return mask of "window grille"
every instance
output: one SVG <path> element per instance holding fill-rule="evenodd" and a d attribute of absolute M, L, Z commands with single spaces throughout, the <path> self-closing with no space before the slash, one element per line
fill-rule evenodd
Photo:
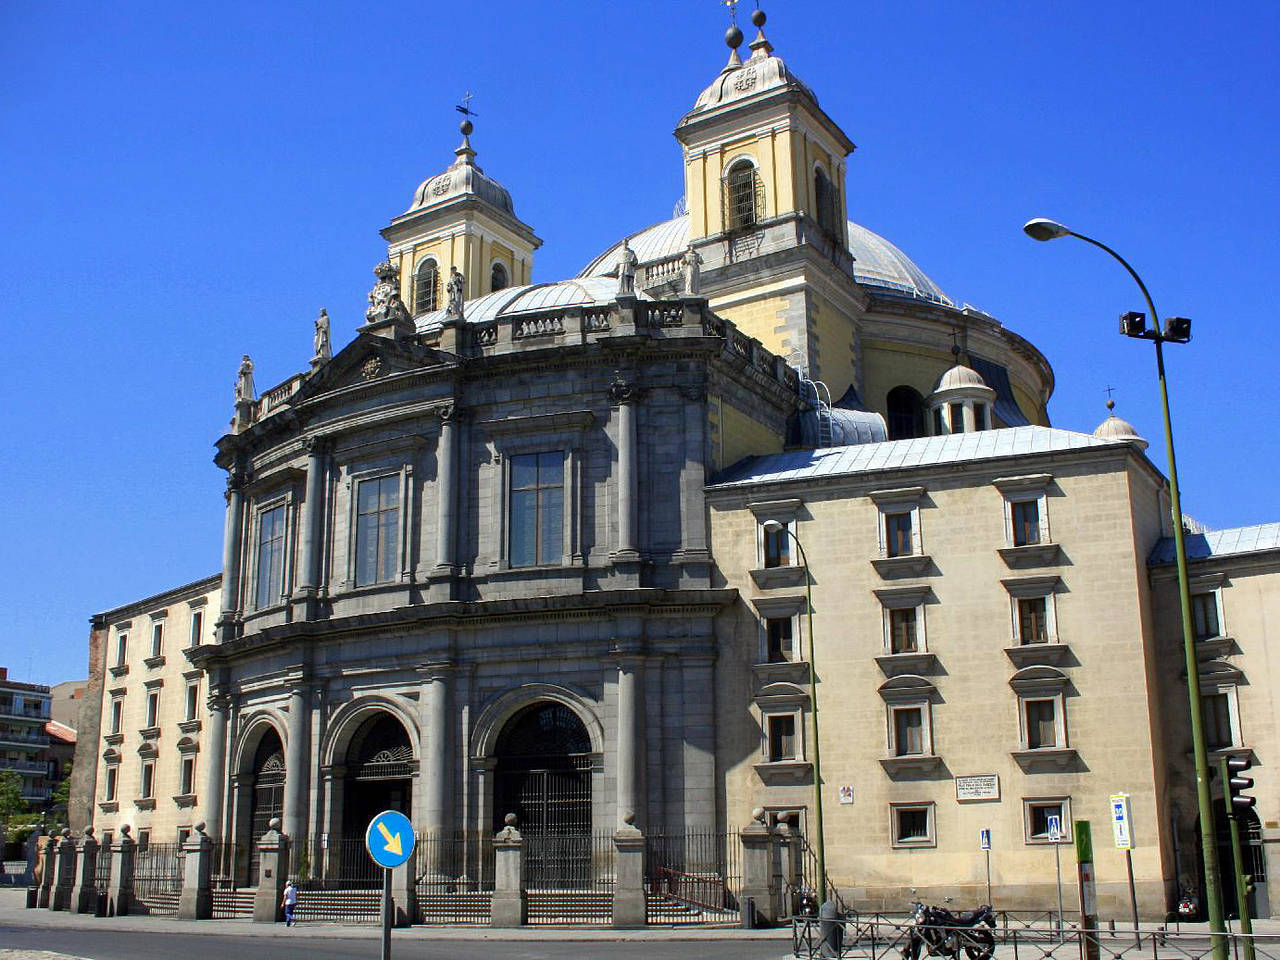
<path fill-rule="evenodd" d="M 491 270 L 491 292 L 497 292 L 509 286 L 509 280 L 506 268 L 502 263 L 494 263 Z"/>
<path fill-rule="evenodd" d="M 731 231 L 749 228 L 756 224 L 763 211 L 763 186 L 753 164 L 749 160 L 743 159 L 732 164 L 724 178 L 725 197 L 724 201 L 725 221 L 726 229 Z"/>
<path fill-rule="evenodd" d="M 415 314 L 425 313 L 438 309 L 438 298 L 439 272 L 436 262 L 429 258 L 422 261 L 417 268 L 415 275 L 413 300 Z"/>

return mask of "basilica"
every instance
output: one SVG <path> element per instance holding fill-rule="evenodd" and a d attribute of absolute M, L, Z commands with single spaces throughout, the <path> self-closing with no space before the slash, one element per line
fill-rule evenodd
<path fill-rule="evenodd" d="M 774 47 L 756 10 L 751 40 L 730 29 L 728 61 L 674 122 L 685 174 L 679 214 L 618 239 L 569 279 L 533 282 L 538 237 L 500 181 L 481 167 L 469 121 L 449 163 L 405 192 L 408 207 L 387 221 L 363 325 L 349 344 L 333 345 L 325 314 L 296 376 L 259 391 L 245 356 L 215 463 L 227 475 L 225 543 L 219 572 L 93 617 L 93 715 L 81 735 L 74 814 L 108 840 L 125 826 L 155 842 L 183 839 L 200 822 L 214 839 L 251 847 L 276 818 L 315 869 L 385 808 L 403 810 L 424 837 L 492 835 L 511 813 L 526 836 L 606 835 L 624 827 L 647 836 L 731 836 L 752 824 L 794 830 L 850 906 L 900 909 L 911 891 L 1029 909 L 1053 906 L 1056 843 L 1070 842 L 1076 821 L 1092 820 L 1102 915 L 1128 915 L 1126 862 L 1107 834 L 1109 797 L 1126 793 L 1134 815 L 1134 886 L 1143 918 L 1159 918 L 1202 883 L 1167 483 L 1134 426 L 1114 415 L 1084 432 L 1050 425 L 1051 364 L 1026 335 L 945 293 L 894 244 L 847 218 L 851 139 Z M 1277 732 L 1265 623 L 1280 614 L 1280 525 L 1189 534 L 1205 721 L 1215 756 L 1250 755 L 1261 765 L 1258 816 L 1248 829 L 1256 915 L 1270 916 L 1266 876 L 1280 846 L 1280 791 L 1268 771 Z"/>

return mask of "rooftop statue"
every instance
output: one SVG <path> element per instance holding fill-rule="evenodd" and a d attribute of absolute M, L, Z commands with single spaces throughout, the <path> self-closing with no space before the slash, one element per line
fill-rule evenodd
<path fill-rule="evenodd" d="M 465 283 L 465 276 L 457 270 L 456 266 L 451 266 L 450 275 L 446 283 L 447 301 L 446 318 L 463 319 L 463 294 Z"/>
<path fill-rule="evenodd" d="M 618 296 L 635 296 L 635 277 L 638 258 L 633 250 L 629 246 L 628 241 L 624 239 L 618 262 Z"/>
<path fill-rule="evenodd" d="M 682 258 L 684 287 L 684 295 L 689 296 L 697 296 L 699 292 L 700 280 L 700 269 L 703 259 L 690 244 L 686 249 Z"/>
<path fill-rule="evenodd" d="M 235 402 L 239 404 L 243 402 L 253 403 L 256 398 L 256 392 L 253 377 L 254 366 L 249 356 L 244 354 L 238 372 L 238 378 L 235 385 Z"/>
<path fill-rule="evenodd" d="M 366 320 L 371 323 L 390 321 L 409 321 L 409 313 L 399 295 L 399 270 L 389 259 L 378 264 L 374 269 L 375 275 L 378 279 L 368 296 L 369 307 L 366 312 Z"/>
<path fill-rule="evenodd" d="M 322 308 L 320 314 L 315 321 L 314 351 L 314 358 L 318 361 L 328 361 L 331 357 L 330 320 L 326 309 Z"/>

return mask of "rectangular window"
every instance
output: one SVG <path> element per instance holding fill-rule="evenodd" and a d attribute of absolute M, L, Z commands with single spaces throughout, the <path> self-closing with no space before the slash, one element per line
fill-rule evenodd
<path fill-rule="evenodd" d="M 160 656 L 163 650 L 164 621 L 158 621 L 153 624 L 152 628 L 151 657 Z"/>
<path fill-rule="evenodd" d="M 1070 823 L 1066 800 L 1061 799 L 1024 801 L 1025 813 L 1026 839 L 1028 843 L 1041 843 L 1060 842 L 1068 840 Z M 1056 842 L 1051 829 L 1055 817 L 1058 835 Z"/>
<path fill-rule="evenodd" d="M 190 637 L 190 646 L 195 647 L 200 645 L 202 641 L 203 623 L 203 611 L 197 610 L 192 613 Z"/>
<path fill-rule="evenodd" d="M 116 666 L 124 666 L 127 658 L 128 638 L 127 634 L 122 633 L 118 636 Z"/>
<path fill-rule="evenodd" d="M 511 478 L 510 501 L 511 530 L 510 539 L 510 562 L 512 567 L 558 564 L 563 561 L 564 501 L 564 455 L 562 451 L 514 456 L 510 459 Z"/>
<path fill-rule="evenodd" d="M 108 803 L 117 800 L 118 775 L 119 771 L 118 765 L 110 765 L 106 768 L 105 791 L 104 798 Z"/>
<path fill-rule="evenodd" d="M 140 796 L 145 799 L 151 799 L 154 795 L 154 778 L 155 766 L 154 761 L 145 761 L 142 766 L 141 792 Z M 141 832 L 139 835 L 139 845 L 141 845 Z"/>
<path fill-rule="evenodd" d="M 913 534 L 912 511 L 894 513 L 888 513 L 884 514 L 885 534 L 885 549 L 887 557 L 905 556 L 915 554 Z"/>
<path fill-rule="evenodd" d="M 964 405 L 961 403 L 953 403 L 949 405 L 950 413 L 950 420 L 951 432 L 956 434 L 964 432 Z"/>
<path fill-rule="evenodd" d="M 767 663 L 787 662 L 794 659 L 793 638 L 793 620 L 789 617 L 780 617 L 766 619 L 767 649 Z"/>
<path fill-rule="evenodd" d="M 1047 597 L 1031 597 L 1017 599 L 1019 639 L 1022 645 L 1042 643 L 1048 642 Z"/>
<path fill-rule="evenodd" d="M 285 508 L 284 504 L 262 512 L 260 516 L 257 558 L 257 583 L 256 606 L 260 610 L 282 602 L 285 528 Z"/>
<path fill-rule="evenodd" d="M 1010 504 L 1012 528 L 1013 546 L 1023 546 L 1041 543 L 1039 500 L 1015 500 Z"/>
<path fill-rule="evenodd" d="M 791 714 L 767 716 L 768 757 L 770 762 L 788 761 L 796 759 L 796 717 Z"/>
<path fill-rule="evenodd" d="M 1202 695 L 1204 729 L 1206 746 L 1211 750 L 1224 750 L 1236 745 L 1229 694 L 1224 692 Z"/>
<path fill-rule="evenodd" d="M 195 762 L 195 756 L 185 756 L 181 758 L 180 775 L 180 789 L 179 791 L 181 795 L 190 795 L 194 793 Z"/>
<path fill-rule="evenodd" d="M 888 611 L 890 638 L 890 652 L 894 654 L 907 653 L 915 653 L 919 651 L 917 624 L 917 609 L 913 607 L 906 608 L 892 608 Z"/>
<path fill-rule="evenodd" d="M 191 832 L 190 829 L 184 828 L 180 828 L 178 831 L 178 844 L 180 848 L 189 840 Z"/>
<path fill-rule="evenodd" d="M 892 712 L 893 718 L 894 756 L 916 756 L 924 754 L 924 734 L 923 707 L 896 707 Z"/>
<path fill-rule="evenodd" d="M 943 411 L 941 407 L 935 407 L 933 411 L 933 419 L 934 435 L 942 435 L 945 433 Z"/>
<path fill-rule="evenodd" d="M 1058 745 L 1055 701 L 1051 699 L 1044 700 L 1028 700 L 1024 702 L 1027 742 L 1028 749 L 1052 748 Z"/>
<path fill-rule="evenodd" d="M 158 721 L 158 709 L 159 691 L 150 691 L 147 695 L 145 721 L 144 727 L 148 728 L 152 728 L 156 726 Z"/>
<path fill-rule="evenodd" d="M 790 536 L 786 527 L 776 530 L 762 530 L 764 568 L 774 568 L 790 565 Z"/>
<path fill-rule="evenodd" d="M 980 403 L 975 403 L 974 408 L 975 429 L 981 431 L 989 428 L 986 404 Z"/>
<path fill-rule="evenodd" d="M 109 733 L 114 734 L 119 734 L 122 729 L 123 699 L 119 697 L 113 697 L 111 701 L 111 707 Z"/>
<path fill-rule="evenodd" d="M 139 853 L 145 852 L 149 847 L 150 835 L 150 829 L 142 829 L 138 831 L 136 851 Z"/>
<path fill-rule="evenodd" d="M 198 683 L 188 684 L 186 691 L 186 708 L 185 719 L 189 721 L 197 719 L 199 699 L 199 687 Z"/>
<path fill-rule="evenodd" d="M 934 845 L 933 824 L 933 804 L 904 804 L 891 806 L 893 846 L 897 847 L 930 846 Z"/>
<path fill-rule="evenodd" d="M 1196 640 L 1207 640 L 1221 636 L 1218 614 L 1217 593 L 1201 593 L 1191 595 L 1191 604 L 1193 617 L 1194 635 Z"/>
<path fill-rule="evenodd" d="M 358 485 L 356 529 L 356 586 L 394 581 L 398 575 L 400 500 L 400 479 L 398 474 L 361 481 Z"/>

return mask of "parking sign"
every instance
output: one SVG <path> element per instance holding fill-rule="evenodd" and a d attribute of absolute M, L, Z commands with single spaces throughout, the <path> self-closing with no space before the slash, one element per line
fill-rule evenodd
<path fill-rule="evenodd" d="M 1123 850 L 1129 850 L 1133 849 L 1129 798 L 1128 794 L 1118 794 L 1110 797 L 1111 811 L 1111 819 L 1115 848 Z"/>

